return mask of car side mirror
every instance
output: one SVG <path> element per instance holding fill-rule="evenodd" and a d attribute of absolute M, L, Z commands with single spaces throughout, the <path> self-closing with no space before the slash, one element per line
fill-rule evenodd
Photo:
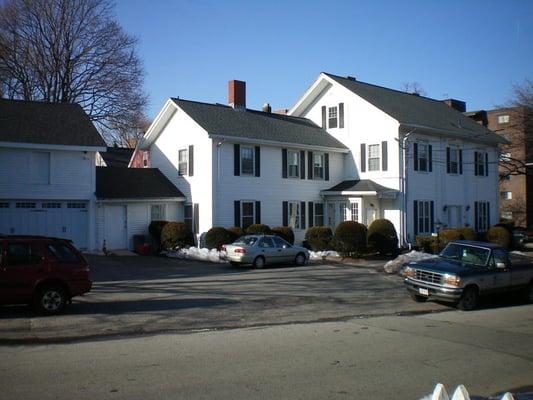
<path fill-rule="evenodd" d="M 499 269 L 505 269 L 507 268 L 507 264 L 503 262 L 497 262 L 496 264 L 496 268 Z"/>

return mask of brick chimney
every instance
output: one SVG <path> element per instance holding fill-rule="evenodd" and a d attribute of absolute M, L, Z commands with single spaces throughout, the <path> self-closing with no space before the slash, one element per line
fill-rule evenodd
<path fill-rule="evenodd" d="M 228 82 L 228 104 L 235 109 L 246 109 L 246 83 L 242 81 L 236 80 L 232 80 Z"/>
<path fill-rule="evenodd" d="M 453 108 L 458 111 L 464 113 L 466 110 L 466 103 L 463 101 L 462 101 L 455 99 L 447 99 L 442 101 L 450 107 Z"/>

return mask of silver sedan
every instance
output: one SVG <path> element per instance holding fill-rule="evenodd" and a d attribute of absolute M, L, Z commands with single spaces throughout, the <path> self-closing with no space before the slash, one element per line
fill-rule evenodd
<path fill-rule="evenodd" d="M 280 237 L 273 235 L 247 235 L 240 238 L 235 242 L 224 246 L 226 253 L 226 259 L 233 265 L 250 264 L 259 269 L 264 267 L 266 264 L 293 263 L 297 265 L 304 265 L 309 258 L 309 251 L 302 247 L 291 245 Z"/>

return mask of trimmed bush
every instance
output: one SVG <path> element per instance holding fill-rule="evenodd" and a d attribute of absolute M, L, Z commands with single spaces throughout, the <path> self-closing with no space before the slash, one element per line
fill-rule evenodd
<path fill-rule="evenodd" d="M 295 237 L 292 228 L 285 226 L 281 226 L 279 227 L 275 227 L 271 229 L 272 233 L 282 238 L 286 241 L 291 244 L 294 244 Z"/>
<path fill-rule="evenodd" d="M 457 229 L 461 234 L 464 240 L 470 240 L 474 241 L 477 240 L 477 236 L 476 232 L 472 229 L 467 227 L 465 227 Z"/>
<path fill-rule="evenodd" d="M 249 226 L 245 229 L 246 234 L 271 234 L 272 232 L 269 226 L 264 224 L 253 224 Z"/>
<path fill-rule="evenodd" d="M 206 233 L 205 240 L 206 246 L 210 249 L 215 249 L 220 250 L 221 246 L 227 244 L 232 243 L 234 237 L 233 233 L 229 231 L 222 227 L 213 227 Z"/>
<path fill-rule="evenodd" d="M 232 241 L 230 242 L 234 242 L 239 238 L 245 235 L 245 231 L 240 227 L 231 227 L 226 230 L 232 235 Z"/>
<path fill-rule="evenodd" d="M 357 257 L 359 254 L 366 246 L 367 229 L 364 225 L 354 221 L 343 221 L 336 228 L 334 237 L 332 242 L 336 250 L 343 256 L 352 256 Z"/>
<path fill-rule="evenodd" d="M 168 224 L 168 221 L 156 220 L 152 221 L 151 221 L 149 225 L 148 230 L 151 236 L 155 242 L 158 246 L 161 244 L 161 234 L 164 227 L 164 226 Z"/>
<path fill-rule="evenodd" d="M 330 250 L 332 246 L 331 244 L 333 237 L 333 233 L 330 227 L 322 226 L 315 226 L 307 229 L 305 235 L 305 239 L 304 243 L 307 243 L 310 249 L 314 251 L 319 251 Z"/>
<path fill-rule="evenodd" d="M 163 227 L 161 235 L 161 243 L 163 247 L 167 249 L 180 248 L 194 245 L 194 238 L 192 233 L 184 222 L 170 222 Z"/>
<path fill-rule="evenodd" d="M 434 254 L 434 253 L 438 252 L 438 242 L 437 237 L 429 236 L 416 236 L 416 245 L 420 251 L 422 251 L 426 253 Z"/>
<path fill-rule="evenodd" d="M 489 229 L 487 233 L 487 238 L 488 242 L 497 244 L 507 249 L 511 243 L 511 236 L 506 228 L 499 226 L 494 226 Z"/>
<path fill-rule="evenodd" d="M 451 241 L 464 239 L 464 238 L 460 230 L 456 229 L 444 229 L 439 232 L 439 250 L 441 250 Z"/>
<path fill-rule="evenodd" d="M 371 246 L 381 254 L 388 254 L 392 253 L 395 254 L 398 250 L 398 237 L 394 226 L 388 219 L 376 219 L 369 225 L 367 240 L 369 246 Z"/>

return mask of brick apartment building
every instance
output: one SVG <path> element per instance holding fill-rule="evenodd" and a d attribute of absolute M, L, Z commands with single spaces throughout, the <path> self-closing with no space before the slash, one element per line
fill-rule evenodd
<path fill-rule="evenodd" d="M 531 124 L 531 116 L 527 117 L 525 108 L 519 107 L 490 110 L 486 114 L 488 128 L 493 131 L 503 136 L 510 141 L 512 145 L 502 146 L 501 151 L 501 157 L 508 157 L 523 163 L 533 163 L 533 132 Z M 513 220 L 516 226 L 528 227 L 533 225 L 533 175 L 533 167 L 528 167 L 529 175 L 521 174 L 517 175 L 509 174 L 509 169 L 500 164 L 500 218 Z"/>

